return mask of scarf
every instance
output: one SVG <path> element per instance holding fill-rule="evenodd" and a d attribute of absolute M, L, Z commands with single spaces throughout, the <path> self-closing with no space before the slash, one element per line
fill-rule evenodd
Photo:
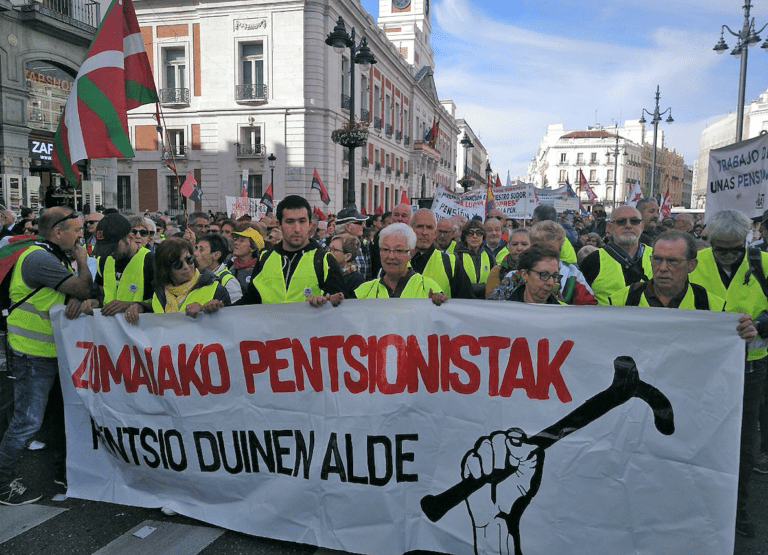
<path fill-rule="evenodd" d="M 180 312 L 180 307 L 184 302 L 188 294 L 194 287 L 197 283 L 200 277 L 200 272 L 196 268 L 193 276 L 189 281 L 177 286 L 169 285 L 171 284 L 165 286 L 166 302 L 164 309 L 164 313 L 169 313 Z"/>
<path fill-rule="evenodd" d="M 241 262 L 236 256 L 233 260 L 233 269 L 237 270 L 247 268 L 252 268 L 256 265 L 257 257 L 253 257 L 249 262 L 245 263 Z"/>

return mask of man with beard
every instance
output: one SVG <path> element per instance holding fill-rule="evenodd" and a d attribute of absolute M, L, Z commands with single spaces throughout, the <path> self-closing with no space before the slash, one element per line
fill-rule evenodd
<path fill-rule="evenodd" d="M 625 205 L 616 209 L 612 214 L 608 229 L 614 241 L 587 256 L 584 260 L 581 269 L 587 281 L 590 285 L 599 304 L 609 304 L 609 296 L 627 286 L 637 282 L 651 279 L 652 275 L 651 259 L 652 248 L 639 242 L 643 227 L 643 222 L 640 212 L 634 207 Z"/>

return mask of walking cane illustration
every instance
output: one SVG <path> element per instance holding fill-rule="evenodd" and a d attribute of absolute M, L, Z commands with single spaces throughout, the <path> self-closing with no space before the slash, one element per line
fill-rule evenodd
<path fill-rule="evenodd" d="M 526 443 L 537 446 L 543 450 L 548 448 L 561 439 L 580 429 L 631 399 L 636 397 L 646 402 L 653 411 L 655 425 L 659 432 L 665 435 L 674 434 L 674 417 L 672 405 L 666 396 L 655 387 L 641 380 L 635 361 L 630 356 L 619 356 L 614 361 L 614 377 L 610 386 L 586 401 L 580 406 L 557 422 L 527 439 Z M 424 513 L 431 521 L 436 522 L 452 509 L 489 482 L 470 476 L 437 495 L 426 495 L 421 500 L 421 506 Z M 499 483 L 514 474 L 515 468 L 493 469 L 490 478 L 490 483 Z"/>

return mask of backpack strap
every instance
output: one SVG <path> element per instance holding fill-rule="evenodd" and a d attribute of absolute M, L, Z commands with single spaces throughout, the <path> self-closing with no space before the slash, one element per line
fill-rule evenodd
<path fill-rule="evenodd" d="M 625 306 L 639 306 L 639 303 L 646 288 L 646 282 L 636 282 L 630 286 Z"/>
<path fill-rule="evenodd" d="M 706 289 L 700 285 L 694 283 L 690 283 L 693 292 L 694 298 L 694 305 L 696 310 L 710 310 L 709 302 L 709 298 Z"/>
<path fill-rule="evenodd" d="M 603 247 L 606 252 L 625 269 L 631 271 L 637 277 L 637 281 L 649 281 L 642 266 L 642 255 L 637 262 L 632 261 L 628 256 L 619 251 L 616 246 L 611 243 L 608 243 Z"/>
<path fill-rule="evenodd" d="M 445 253 L 441 253 L 441 257 L 446 275 L 448 276 L 449 283 L 453 283 L 453 270 L 451 266 L 450 259 L 450 255 Z"/>
<path fill-rule="evenodd" d="M 749 268 L 745 276 L 744 285 L 748 284 L 749 276 L 753 275 L 760 285 L 764 294 L 768 299 L 768 282 L 765 275 L 762 260 L 761 252 L 758 248 L 750 247 L 747 250 L 747 259 Z"/>
<path fill-rule="evenodd" d="M 12 311 L 27 301 L 33 296 L 45 287 L 43 286 L 39 286 L 21 299 L 15 303 L 14 303 L 6 309 L 2 311 L 2 316 L 6 318 L 9 316 Z"/>

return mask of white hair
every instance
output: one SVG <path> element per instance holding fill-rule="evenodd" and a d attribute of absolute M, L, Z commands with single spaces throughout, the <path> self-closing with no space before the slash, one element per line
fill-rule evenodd
<path fill-rule="evenodd" d="M 745 242 L 748 234 L 752 227 L 752 223 L 749 217 L 741 211 L 735 210 L 725 210 L 718 212 L 708 219 L 705 228 L 709 240 L 722 241 L 727 242 L 740 240 Z"/>
<path fill-rule="evenodd" d="M 415 233 L 411 227 L 405 223 L 397 222 L 398 223 L 393 223 L 382 229 L 379 233 L 379 245 L 389 236 L 401 236 L 406 239 L 407 247 L 410 251 L 416 247 L 417 238 Z"/>

